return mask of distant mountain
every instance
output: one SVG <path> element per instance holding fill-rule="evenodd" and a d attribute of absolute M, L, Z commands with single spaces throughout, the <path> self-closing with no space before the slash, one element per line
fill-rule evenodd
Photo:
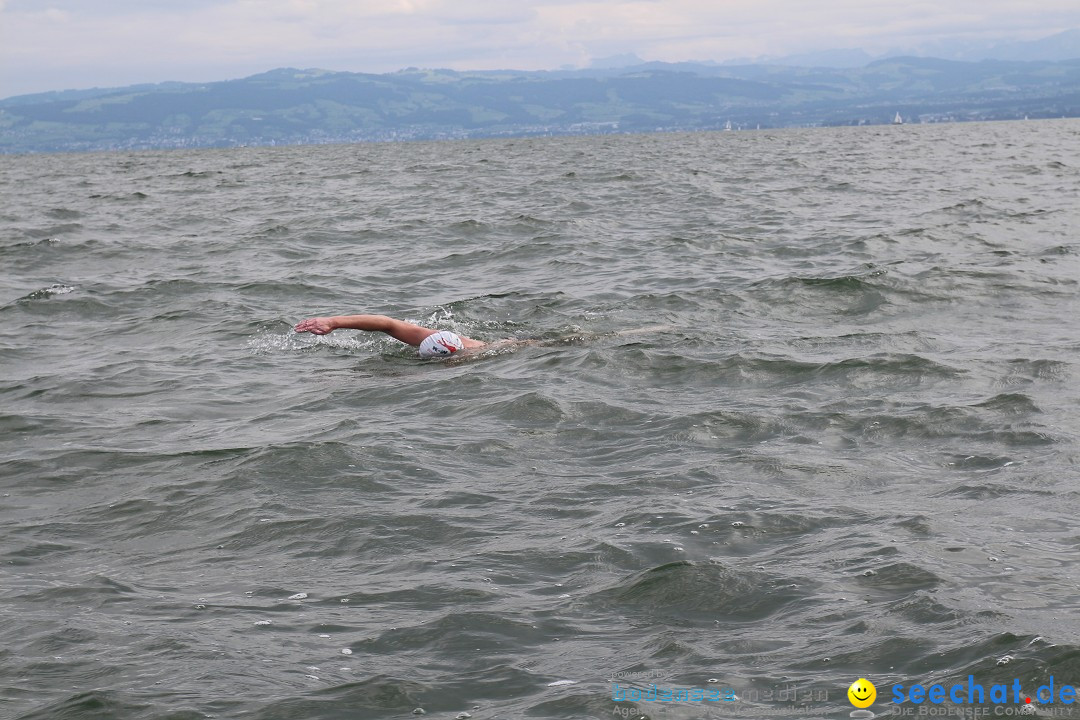
<path fill-rule="evenodd" d="M 988 51 L 982 59 L 989 59 L 1023 61 L 1063 61 L 1080 58 L 1080 29 L 1073 29 L 1049 37 L 1034 41 L 1005 43 L 996 45 Z"/>
<path fill-rule="evenodd" d="M 838 49 L 787 56 L 774 61 L 769 64 L 783 65 L 799 67 L 856 68 L 864 67 L 875 58 L 861 49 Z"/>
<path fill-rule="evenodd" d="M 923 45 L 918 50 L 917 55 L 964 61 L 996 60 L 1026 62 L 1053 62 L 1066 61 L 1080 58 L 1080 29 L 1072 29 L 1054 35 L 1031 41 L 969 40 L 944 39 L 935 43 Z"/>
<path fill-rule="evenodd" d="M 1072 29 L 1054 35 L 1030 41 L 975 40 L 948 38 L 906 49 L 897 49 L 875 56 L 860 48 L 832 49 L 778 57 L 763 57 L 752 59 L 726 61 L 724 65 L 764 64 L 803 67 L 854 68 L 862 67 L 873 61 L 898 56 L 916 56 L 964 61 L 1001 60 L 1025 62 L 1059 62 L 1080 58 L 1080 29 Z"/>
<path fill-rule="evenodd" d="M 17 152 L 256 145 L 675 130 L 768 127 L 889 123 L 898 111 L 910 121 L 926 122 L 1080 115 L 1080 62 L 965 62 L 909 57 L 878 60 L 857 68 L 798 67 L 650 62 L 627 67 L 539 72 L 504 71 L 476 72 L 410 69 L 381 75 L 314 70 L 280 69 L 238 80 L 209 83 L 177 83 L 36 94 L 0 100 L 0 153 Z"/>
<path fill-rule="evenodd" d="M 605 69 L 622 68 L 630 66 L 640 65 L 646 62 L 633 53 L 617 55 L 607 57 L 594 59 L 590 64 L 590 68 L 597 69 Z"/>

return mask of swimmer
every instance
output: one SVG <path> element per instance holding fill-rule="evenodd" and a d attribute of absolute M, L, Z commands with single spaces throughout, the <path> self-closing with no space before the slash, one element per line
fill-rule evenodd
<path fill-rule="evenodd" d="M 418 348 L 419 355 L 424 358 L 449 357 L 462 350 L 482 348 L 489 344 L 447 331 L 439 331 L 381 315 L 349 315 L 347 316 L 319 317 L 307 319 L 296 325 L 293 329 L 298 333 L 309 332 L 315 335 L 325 335 L 337 329 L 352 329 L 385 333 L 398 340 Z"/>
<path fill-rule="evenodd" d="M 296 333 L 309 332 L 315 335 L 325 335 L 337 329 L 352 329 L 385 333 L 404 343 L 417 347 L 421 358 L 450 357 L 463 350 L 486 348 L 497 350 L 537 344 L 568 344 L 599 336 L 576 334 L 550 340 L 509 338 L 490 343 L 475 340 L 450 331 L 439 331 L 381 315 L 350 315 L 346 316 L 318 317 L 305 320 L 293 327 Z M 672 326 L 656 325 L 609 333 L 613 336 L 625 336 L 669 330 Z"/>

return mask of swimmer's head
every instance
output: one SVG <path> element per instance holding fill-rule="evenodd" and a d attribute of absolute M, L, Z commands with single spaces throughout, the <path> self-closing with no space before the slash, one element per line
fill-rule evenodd
<path fill-rule="evenodd" d="M 426 337 L 421 343 L 418 349 L 419 355 L 424 358 L 448 357 L 463 349 L 464 345 L 460 337 L 455 333 L 448 331 L 440 331 Z"/>

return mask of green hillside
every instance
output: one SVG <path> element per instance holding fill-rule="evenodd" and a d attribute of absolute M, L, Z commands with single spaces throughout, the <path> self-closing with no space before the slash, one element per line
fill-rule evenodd
<path fill-rule="evenodd" d="M 477 137 L 513 135 L 681 130 L 779 126 L 889 123 L 898 111 L 911 122 L 1080 115 L 1080 62 L 957 62 L 899 57 L 854 69 L 799 68 L 759 65 L 737 67 L 652 63 L 625 69 L 559 72 L 462 72 L 412 69 L 381 75 L 310 70 L 280 69 L 238 80 L 201 84 L 172 83 L 30 95 L 0 100 L 0 153 L 125 148 L 165 148 Z"/>

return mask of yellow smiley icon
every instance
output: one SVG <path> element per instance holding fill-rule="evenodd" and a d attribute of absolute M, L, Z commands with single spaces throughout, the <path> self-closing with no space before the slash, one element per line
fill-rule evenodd
<path fill-rule="evenodd" d="M 876 698 L 876 690 L 875 686 L 864 678 L 860 678 L 853 683 L 848 689 L 848 697 L 851 704 L 857 708 L 866 708 L 873 704 Z"/>

